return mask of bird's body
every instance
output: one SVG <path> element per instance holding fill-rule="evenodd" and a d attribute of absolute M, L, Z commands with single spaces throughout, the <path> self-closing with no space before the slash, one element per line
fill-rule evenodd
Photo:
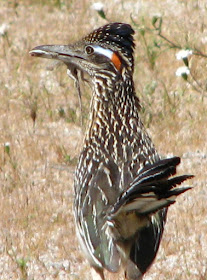
<path fill-rule="evenodd" d="M 113 271 L 117 271 L 119 267 L 120 257 L 116 247 L 112 246 L 108 254 L 104 255 L 104 247 L 109 247 L 111 241 L 113 244 L 113 237 L 103 238 L 102 233 L 110 232 L 111 228 L 110 222 L 107 219 L 112 206 L 116 203 L 117 199 L 126 188 L 133 180 L 145 164 L 157 161 L 159 157 L 144 129 L 139 116 L 139 101 L 135 94 L 133 82 L 129 76 L 127 79 L 127 86 L 121 75 L 117 76 L 103 71 L 100 76 L 100 72 L 93 78 L 93 95 L 91 105 L 91 119 L 89 129 L 86 135 L 83 148 L 79 158 L 75 179 L 75 196 L 81 198 L 75 201 L 75 206 L 76 220 L 83 250 L 90 253 L 92 264 L 101 266 L 104 259 L 104 266 Z M 127 218 L 117 217 L 117 224 L 119 219 L 125 222 L 119 222 L 120 236 L 125 239 L 128 247 L 128 239 L 136 233 L 138 227 L 142 227 L 141 219 L 134 213 L 122 213 Z M 99 93 L 104 81 L 107 85 L 107 90 L 103 89 L 101 96 Z M 88 231 L 84 224 L 90 224 L 92 232 Z M 96 245 L 90 248 L 84 247 L 94 243 Z M 125 89 L 128 85 L 130 92 L 125 93 Z"/>
<path fill-rule="evenodd" d="M 113 272 L 118 272 L 122 266 L 127 280 L 139 280 L 149 267 L 156 255 L 163 232 L 168 206 L 175 202 L 175 197 L 189 188 L 174 188 L 191 176 L 186 175 L 177 177 L 168 178 L 176 173 L 176 167 L 181 160 L 177 157 L 161 160 L 140 119 L 140 103 L 135 93 L 133 78 L 134 61 L 133 56 L 134 43 L 133 38 L 134 32 L 130 25 L 119 23 L 112 23 L 95 30 L 78 43 L 67 46 L 43 46 L 37 47 L 31 51 L 31 55 L 62 60 L 78 83 L 77 72 L 87 73 L 93 88 L 89 126 L 85 138 L 83 148 L 80 155 L 76 171 L 74 184 L 75 196 L 74 208 L 78 237 L 83 250 L 92 267 L 98 271 L 104 280 L 103 269 Z"/>

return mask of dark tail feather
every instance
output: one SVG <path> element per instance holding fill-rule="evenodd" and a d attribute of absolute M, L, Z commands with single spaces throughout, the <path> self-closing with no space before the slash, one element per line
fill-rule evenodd
<path fill-rule="evenodd" d="M 137 177 L 125 192 L 123 192 L 113 209 L 112 215 L 116 216 L 123 211 L 135 211 L 141 215 L 149 215 L 155 213 L 149 220 L 148 226 L 141 228 L 138 233 L 131 247 L 130 255 L 130 259 L 138 268 L 143 274 L 145 273 L 152 263 L 156 255 L 162 236 L 166 219 L 167 211 L 166 207 L 175 202 L 177 196 L 190 189 L 190 187 L 177 187 L 186 180 L 192 178 L 192 175 L 184 175 L 171 178 L 168 178 L 176 173 L 176 167 L 180 162 L 180 158 L 174 157 L 166 160 L 162 160 L 152 165 L 145 166 Z"/>
<path fill-rule="evenodd" d="M 137 183 L 146 182 L 149 180 L 152 182 L 154 178 L 155 181 L 161 178 L 166 178 L 175 174 L 176 172 L 176 167 L 180 162 L 180 158 L 178 157 L 172 157 L 174 158 L 164 159 L 157 162 L 152 165 L 151 164 L 147 164 L 141 171 L 137 177 L 133 182 L 133 185 Z"/>
<path fill-rule="evenodd" d="M 169 179 L 169 177 L 176 173 L 176 167 L 180 162 L 180 157 L 173 157 L 173 158 L 161 160 L 152 165 L 145 166 L 126 191 L 124 191 L 117 201 L 113 208 L 111 212 L 111 216 L 115 216 L 124 211 L 135 211 L 139 214 L 144 215 L 152 214 L 163 208 L 168 206 L 174 203 L 177 196 L 186 191 L 190 189 L 190 187 L 184 187 L 176 188 L 177 185 L 179 185 L 186 180 L 192 178 L 192 175 L 185 175 L 174 177 Z"/>
<path fill-rule="evenodd" d="M 139 269 L 142 273 L 143 274 L 145 273 L 152 263 L 155 257 L 160 244 L 161 239 L 163 234 L 164 227 L 166 220 L 167 210 L 166 208 L 163 210 L 159 211 L 156 215 L 157 223 L 150 222 L 148 226 L 141 229 L 138 234 L 137 237 L 132 245 L 130 253 L 130 258 L 132 261 Z"/>

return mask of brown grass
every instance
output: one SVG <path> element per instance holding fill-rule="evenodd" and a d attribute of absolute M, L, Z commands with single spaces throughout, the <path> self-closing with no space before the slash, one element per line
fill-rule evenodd
<path fill-rule="evenodd" d="M 74 41 L 96 27 L 106 23 L 97 13 L 90 8 L 91 2 L 86 0 L 74 1 L 24 0 L 20 1 L 0 1 L 0 24 L 5 23 L 10 24 L 6 35 L 0 37 L 0 67 L 1 71 L 0 86 L 0 196 L 0 271 L 1 279 L 90 279 L 89 268 L 78 248 L 73 221 L 72 205 L 73 201 L 73 173 L 83 138 L 84 132 L 80 125 L 80 113 L 77 96 L 72 83 L 66 75 L 64 66 L 50 73 L 45 69 L 49 62 L 31 58 L 28 53 L 31 48 L 40 44 L 63 43 Z M 202 91 L 197 91 L 192 86 L 181 78 L 175 76 L 176 69 L 184 63 L 175 59 L 175 50 L 169 50 L 158 55 L 153 68 L 147 54 L 143 39 L 137 28 L 136 38 L 136 57 L 135 80 L 138 94 L 145 109 L 143 119 L 159 151 L 164 155 L 174 154 L 183 157 L 180 172 L 194 173 L 196 177 L 189 183 L 196 187 L 178 199 L 177 203 L 170 208 L 164 237 L 156 261 L 144 279 L 199 280 L 207 279 L 207 215 L 206 204 L 207 128 L 206 57 L 191 56 L 190 66 L 196 79 L 202 86 Z M 140 5 L 134 1 L 104 1 L 107 18 L 111 21 L 119 21 L 131 23 L 130 14 L 139 25 L 150 25 L 153 15 L 158 13 L 163 16 L 163 31 L 166 36 L 183 47 L 187 44 L 192 48 L 197 48 L 207 55 L 206 1 L 142 1 Z M 87 119 L 87 109 L 90 98 L 89 90 L 84 86 L 84 119 Z M 154 34 L 146 34 L 147 45 L 153 47 Z M 8 141 L 9 148 L 4 147 Z"/>

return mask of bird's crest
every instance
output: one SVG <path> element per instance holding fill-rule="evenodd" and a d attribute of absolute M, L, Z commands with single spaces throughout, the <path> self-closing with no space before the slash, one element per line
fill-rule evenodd
<path fill-rule="evenodd" d="M 125 60 L 133 70 L 134 61 L 133 54 L 134 48 L 135 46 L 133 37 L 134 31 L 130 25 L 129 24 L 119 23 L 111 23 L 106 25 L 105 25 L 95 30 L 85 37 L 84 38 L 85 43 L 90 44 L 96 44 L 107 49 L 109 48 L 115 52 L 118 52 Z"/>

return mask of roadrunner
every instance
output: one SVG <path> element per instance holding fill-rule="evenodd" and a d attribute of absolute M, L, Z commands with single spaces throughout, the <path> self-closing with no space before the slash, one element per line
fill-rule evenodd
<path fill-rule="evenodd" d="M 177 196 L 189 189 L 189 187 L 176 187 L 193 176 L 185 175 L 174 177 L 177 166 L 180 162 L 180 157 L 161 159 L 150 139 L 140 119 L 140 102 L 135 93 L 133 78 L 134 64 L 133 54 L 135 45 L 133 38 L 134 32 L 130 25 L 122 23 L 111 23 L 97 29 L 81 40 L 74 44 L 68 45 L 45 45 L 36 47 L 30 51 L 31 56 L 55 59 L 66 64 L 68 73 L 73 79 L 80 95 L 79 81 L 87 73 L 88 81 L 92 87 L 91 111 L 89 125 L 76 169 L 74 185 L 75 195 L 74 207 L 77 232 L 81 247 L 90 264 L 98 274 L 100 279 L 104 279 L 104 269 L 114 273 L 122 269 L 126 279 L 133 280 L 141 279 L 154 260 L 161 240 L 165 224 L 168 206 L 174 203 Z"/>

